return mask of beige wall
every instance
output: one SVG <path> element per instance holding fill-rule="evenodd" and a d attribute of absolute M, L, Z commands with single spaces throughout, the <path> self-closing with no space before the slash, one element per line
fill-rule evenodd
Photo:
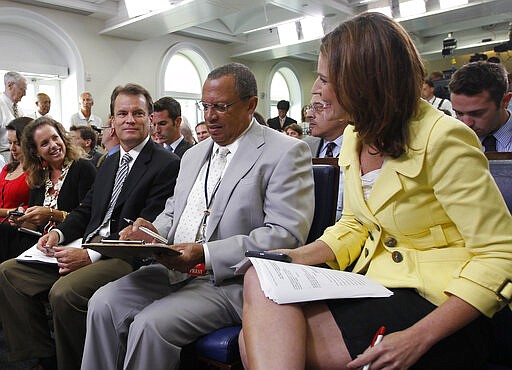
<path fill-rule="evenodd" d="M 469 54 L 467 55 L 456 56 L 454 57 L 452 56 L 431 61 L 426 61 L 425 64 L 428 74 L 434 71 L 442 71 L 449 70 L 453 67 L 457 69 L 464 65 L 468 63 L 470 58 L 474 54 Z M 512 59 L 507 53 L 503 53 L 485 52 L 485 53 L 489 58 L 495 56 L 500 57 L 501 62 L 509 72 L 512 71 Z"/>
<path fill-rule="evenodd" d="M 35 12 L 58 25 L 73 41 L 78 49 L 83 62 L 84 70 L 84 76 L 78 76 L 82 81 L 82 86 L 93 94 L 95 101 L 94 112 L 104 118 L 108 117 L 110 93 L 115 86 L 129 82 L 139 83 L 148 89 L 154 97 L 158 99 L 157 80 L 161 63 L 168 48 L 179 42 L 187 41 L 195 44 L 204 51 L 214 66 L 218 66 L 230 62 L 230 47 L 224 44 L 194 39 L 172 34 L 144 41 L 135 41 L 100 35 L 104 22 L 100 20 L 85 16 L 49 9 L 15 3 L 10 1 L 0 0 L 0 13 L 3 7 L 20 8 Z M 309 101 L 309 93 L 314 77 L 314 63 L 309 63 L 293 60 L 286 60 L 297 69 L 303 90 L 303 101 Z M 267 92 L 269 73 L 276 61 L 270 61 L 262 63 L 253 63 L 241 61 L 252 68 L 257 78 L 259 90 Z M 266 116 L 268 108 L 266 101 L 261 101 L 257 110 Z M 0 45 L 0 49 L 5 51 L 13 45 Z M 77 102 L 75 107 L 67 107 L 73 111 L 79 110 Z"/>

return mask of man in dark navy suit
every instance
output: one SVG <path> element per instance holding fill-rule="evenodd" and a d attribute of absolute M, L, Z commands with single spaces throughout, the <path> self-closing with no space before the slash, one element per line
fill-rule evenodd
<path fill-rule="evenodd" d="M 278 112 L 278 116 L 270 119 L 269 118 L 267 122 L 268 126 L 276 130 L 281 131 L 288 125 L 293 123 L 297 123 L 297 121 L 287 116 L 288 111 L 290 106 L 289 102 L 285 100 L 280 100 L 277 105 Z"/>
<path fill-rule="evenodd" d="M 69 214 L 63 222 L 38 240 L 38 250 L 56 258 L 59 265 L 22 264 L 13 259 L 0 265 L 0 295 L 2 302 L 0 311 L 9 348 L 11 360 L 39 358 L 43 368 L 55 368 L 55 353 L 59 370 L 80 369 L 84 344 L 87 307 L 89 299 L 98 288 L 131 272 L 133 267 L 126 261 L 115 258 L 105 259 L 95 251 L 65 245 L 72 242 L 77 243 L 104 238 L 119 239 L 118 232 L 128 225 L 126 219 L 147 218 L 153 220 L 164 208 L 166 199 L 173 195 L 179 167 L 179 158 L 152 141 L 150 137 L 150 116 L 154 108 L 151 97 L 144 87 L 134 84 L 115 88 L 111 98 L 111 110 L 113 126 L 120 143 L 120 150 L 107 158 L 98 170 L 94 184 L 80 205 Z M 41 298 L 47 294 L 53 314 L 55 341 L 51 338 Z"/>
<path fill-rule="evenodd" d="M 190 143 L 181 135 L 180 128 L 182 123 L 181 110 L 180 104 L 174 99 L 170 97 L 163 97 L 155 102 L 154 109 L 152 116 L 152 123 L 154 132 L 153 137 L 156 142 L 162 145 L 169 151 L 174 152 L 180 159 L 186 151 L 194 145 Z"/>

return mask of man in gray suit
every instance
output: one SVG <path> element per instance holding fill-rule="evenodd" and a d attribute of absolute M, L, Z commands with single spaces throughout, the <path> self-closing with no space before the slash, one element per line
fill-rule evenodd
<path fill-rule="evenodd" d="M 318 158 L 323 158 L 330 157 L 337 158 L 339 155 L 343 138 L 343 132 L 348 124 L 343 120 L 327 120 L 324 116 L 324 109 L 328 108 L 324 107 L 324 103 L 321 98 L 320 94 L 314 93 L 312 96 L 311 103 L 306 112 L 307 119 L 310 127 L 311 136 L 307 136 L 303 139 L 309 146 L 313 157 Z M 342 174 L 340 174 L 339 188 L 337 205 L 336 220 L 341 218 L 343 207 L 343 187 Z"/>
<path fill-rule="evenodd" d="M 187 164 L 180 169 L 174 196 L 168 199 L 164 210 L 152 224 L 140 218 L 134 224 L 121 232 L 121 238 L 152 240 L 138 228 L 144 226 L 165 236 L 182 254 L 177 257 L 156 257 L 159 263 L 141 269 L 100 289 L 89 302 L 86 344 L 83 359 L 82 369 L 171 369 L 178 368 L 181 348 L 201 336 L 222 327 L 241 323 L 242 311 L 242 276 L 235 276 L 233 266 L 242 260 L 246 250 L 265 250 L 277 248 L 295 248 L 305 242 L 314 213 L 314 194 L 310 152 L 304 143 L 256 123 L 251 118 L 258 102 L 256 82 L 252 71 L 240 64 L 234 63 L 217 68 L 210 73 L 203 87 L 202 100 L 199 105 L 204 112 L 210 137 L 187 151 L 183 158 Z M 204 264 L 204 275 L 192 277 L 187 274 L 190 270 L 201 271 L 199 264 Z M 214 179 L 217 172 L 221 179 Z"/>

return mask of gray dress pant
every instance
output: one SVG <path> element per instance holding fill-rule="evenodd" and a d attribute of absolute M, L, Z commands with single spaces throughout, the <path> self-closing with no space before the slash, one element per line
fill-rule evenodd
<path fill-rule="evenodd" d="M 119 259 L 104 259 L 62 276 L 58 274 L 58 268 L 53 265 L 31 264 L 22 264 L 13 259 L 0 264 L 0 313 L 7 342 L 11 361 L 35 358 L 51 357 L 57 354 L 58 370 L 74 370 L 80 368 L 85 336 L 85 325 L 88 300 L 99 287 L 132 271 L 131 265 Z M 51 337 L 47 319 L 42 301 L 48 299 L 52 310 L 53 318 L 55 342 Z"/>
<path fill-rule="evenodd" d="M 161 265 L 147 266 L 101 288 L 90 298 L 87 318 L 87 332 L 82 365 L 82 370 L 147 369 L 175 369 L 179 366 L 181 347 L 192 342 L 199 337 L 222 327 L 241 323 L 242 301 L 242 278 L 234 280 L 220 286 L 213 285 L 207 276 L 195 278 L 172 286 L 169 282 L 168 269 Z"/>

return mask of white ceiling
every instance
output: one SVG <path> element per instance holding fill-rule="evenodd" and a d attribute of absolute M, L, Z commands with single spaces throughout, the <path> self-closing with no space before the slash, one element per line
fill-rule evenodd
<path fill-rule="evenodd" d="M 297 19 L 304 16 L 324 16 L 323 27 L 326 32 L 332 30 L 337 24 L 351 16 L 383 3 L 391 5 L 392 9 L 398 9 L 398 4 L 406 0 L 169 0 L 170 8 L 129 19 L 124 0 L 15 0 L 16 2 L 58 9 L 101 19 L 105 21 L 104 28 L 99 34 L 136 40 L 143 40 L 171 33 L 176 33 L 196 38 L 214 40 L 232 46 L 232 57 L 256 61 L 287 57 L 316 61 L 319 40 L 303 41 L 292 45 L 280 46 L 277 29 L 273 25 L 280 22 Z M 492 50 L 494 46 L 509 39 L 509 22 L 512 22 L 512 0 L 469 0 L 469 4 L 442 11 L 439 10 L 439 0 L 425 0 L 427 12 L 420 16 L 401 18 L 396 14 L 398 20 L 412 35 L 418 48 L 426 60 L 441 59 L 442 40 L 451 32 L 458 43 L 453 55 L 468 54 Z M 260 28 L 259 32 L 244 32 Z"/>

